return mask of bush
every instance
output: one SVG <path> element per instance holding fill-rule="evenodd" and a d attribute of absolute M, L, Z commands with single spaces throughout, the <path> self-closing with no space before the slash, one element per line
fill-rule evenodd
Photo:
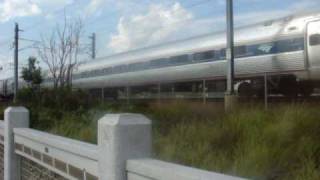
<path fill-rule="evenodd" d="M 63 88 L 55 90 L 53 89 L 46 89 L 36 90 L 32 88 L 25 88 L 18 91 L 18 104 L 22 104 L 22 105 L 34 107 L 41 106 L 46 108 L 57 109 L 63 109 L 69 111 L 76 111 L 80 109 L 88 108 L 92 102 L 93 101 L 89 99 L 89 94 L 82 90 L 71 90 L 68 88 Z"/>
<path fill-rule="evenodd" d="M 31 114 L 31 127 L 42 130 L 49 130 L 57 124 L 61 124 L 65 120 L 64 118 L 70 114 L 79 114 L 77 115 L 85 114 L 90 107 L 94 102 L 89 99 L 89 95 L 84 91 L 80 90 L 72 90 L 65 88 L 56 90 L 50 89 L 43 89 L 37 91 L 31 88 L 25 88 L 18 91 L 18 100 L 17 104 L 22 105 L 26 107 L 30 110 Z M 83 120 L 79 119 L 79 123 Z"/>
<path fill-rule="evenodd" d="M 34 89 L 29 87 L 28 88 L 24 88 L 19 90 L 17 96 L 18 104 L 21 104 L 29 106 L 34 106 L 40 101 L 40 97 L 41 97 L 40 93 L 38 89 Z"/>

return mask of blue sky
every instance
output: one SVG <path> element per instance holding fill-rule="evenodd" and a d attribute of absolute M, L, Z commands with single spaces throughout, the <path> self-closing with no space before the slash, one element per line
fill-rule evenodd
<path fill-rule="evenodd" d="M 225 29 L 225 0 L 0 0 L 0 64 L 4 69 L 0 74 L 0 78 L 11 73 L 12 51 L 11 46 L 13 38 L 13 30 L 14 22 L 18 22 L 23 30 L 21 37 L 29 39 L 39 40 L 43 36 L 48 36 L 52 30 L 64 18 L 64 12 L 66 12 L 67 17 L 71 19 L 80 17 L 83 21 L 85 27 L 83 36 L 81 40 L 84 44 L 90 43 L 88 36 L 93 32 L 97 33 L 97 51 L 98 56 L 102 56 L 161 43 L 177 40 Z M 320 10 L 320 0 L 234 0 L 235 18 L 235 23 L 237 27 L 243 25 L 280 17 L 300 12 Z M 20 52 L 20 60 L 21 64 L 25 63 L 28 56 L 37 56 L 36 49 L 27 49 Z M 33 44 L 31 42 L 21 41 L 21 47 L 27 47 Z"/>

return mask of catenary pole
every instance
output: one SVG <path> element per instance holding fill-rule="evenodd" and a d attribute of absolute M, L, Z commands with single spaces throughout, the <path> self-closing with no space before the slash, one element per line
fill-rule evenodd
<path fill-rule="evenodd" d="M 226 0 L 227 2 L 227 10 L 226 8 L 227 14 L 227 47 L 226 51 L 227 67 L 227 94 L 230 95 L 234 95 L 235 91 L 234 90 L 234 26 L 233 7 L 233 0 Z"/>
<path fill-rule="evenodd" d="M 18 55 L 19 51 L 19 31 L 20 31 L 18 23 L 15 23 L 15 27 L 14 32 L 15 33 L 14 40 L 14 101 L 15 103 L 17 99 L 18 87 L 19 87 L 18 82 L 18 59 L 19 53 Z"/>
<path fill-rule="evenodd" d="M 94 59 L 96 58 L 96 33 L 93 33 L 92 36 L 88 37 L 91 39 L 91 58 Z"/>

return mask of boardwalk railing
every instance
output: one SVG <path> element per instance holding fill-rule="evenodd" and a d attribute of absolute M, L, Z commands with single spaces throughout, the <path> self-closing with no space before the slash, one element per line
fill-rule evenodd
<path fill-rule="evenodd" d="M 35 130 L 29 128 L 29 114 L 28 110 L 22 107 L 10 107 L 5 112 L 5 120 L 0 122 L 0 179 L 9 180 L 66 180 L 64 179 L 76 180 L 166 180 L 240 180 L 241 178 L 234 177 L 178 165 L 157 160 L 151 158 L 151 121 L 142 115 L 136 114 L 108 114 L 99 120 L 98 125 L 98 144 L 94 145 L 58 136 Z"/>

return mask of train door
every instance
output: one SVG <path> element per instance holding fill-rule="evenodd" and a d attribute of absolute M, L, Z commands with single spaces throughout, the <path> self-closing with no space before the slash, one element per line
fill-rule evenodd
<path fill-rule="evenodd" d="M 308 55 L 308 63 L 309 67 L 320 67 L 320 21 L 309 22 L 307 29 L 307 43 L 308 49 L 307 47 Z"/>

